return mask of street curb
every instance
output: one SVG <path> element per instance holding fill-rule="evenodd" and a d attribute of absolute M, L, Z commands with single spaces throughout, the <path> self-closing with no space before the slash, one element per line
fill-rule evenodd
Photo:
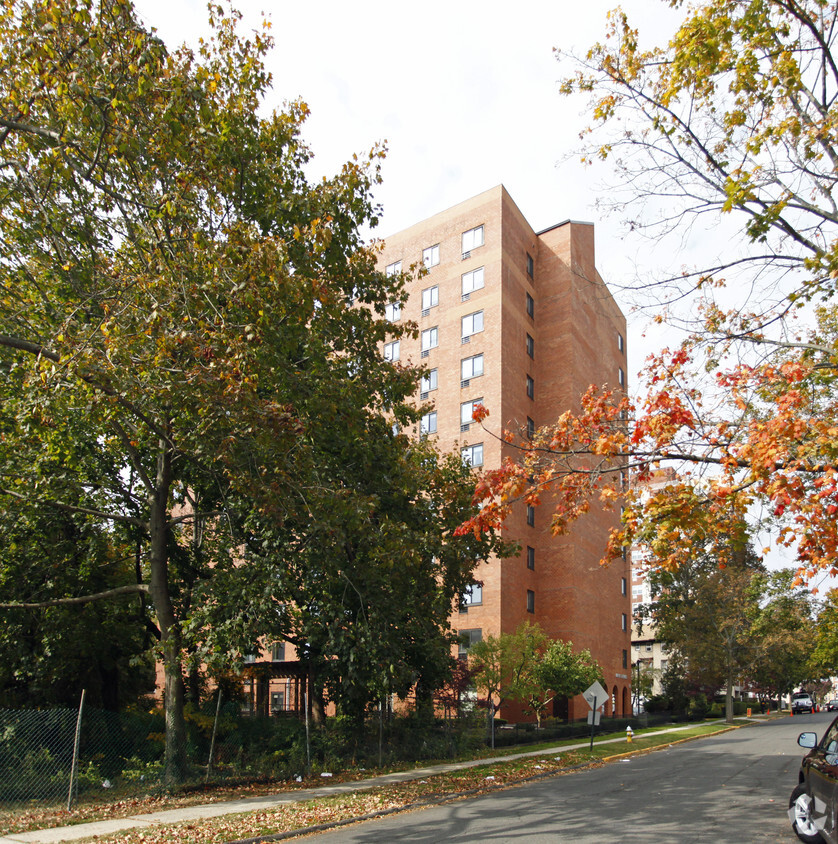
<path fill-rule="evenodd" d="M 643 754 L 664 750 L 675 745 L 686 743 L 702 739 L 711 736 L 719 735 L 726 732 L 739 729 L 750 725 L 746 724 L 732 725 L 714 732 L 700 735 L 687 737 L 653 747 L 641 748 L 623 753 L 601 758 L 601 762 L 609 762 Z"/>
<path fill-rule="evenodd" d="M 317 832 L 326 831 L 359 822 L 370 820 L 417 809 L 441 804 L 463 798 L 508 789 L 537 780 L 560 776 L 568 772 L 593 767 L 605 761 L 601 759 L 530 776 L 514 782 L 491 785 L 416 801 L 400 806 L 340 820 L 267 835 L 228 841 L 224 844 L 264 844 L 268 842 L 284 840 Z"/>
<path fill-rule="evenodd" d="M 606 763 L 666 749 L 678 744 L 687 743 L 741 728 L 750 725 L 746 724 L 730 725 L 714 732 L 680 739 L 656 747 L 642 748 L 543 773 L 533 775 L 514 782 L 491 785 L 412 802 L 407 804 L 337 821 L 310 826 L 262 836 L 227 841 L 225 844 L 266 844 L 338 828 L 356 823 L 441 804 L 463 798 L 513 788 L 529 782 L 560 776 L 569 772 L 590 768 Z"/>

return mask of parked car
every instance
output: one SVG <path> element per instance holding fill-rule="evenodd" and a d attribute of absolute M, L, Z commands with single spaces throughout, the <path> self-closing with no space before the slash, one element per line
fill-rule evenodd
<path fill-rule="evenodd" d="M 797 786 L 792 792 L 789 805 L 789 816 L 794 831 L 799 839 L 807 844 L 838 844 L 838 717 L 829 727 L 819 743 L 815 732 L 802 732 L 798 738 L 798 744 L 809 750 L 801 762 Z"/>
<path fill-rule="evenodd" d="M 804 712 L 812 713 L 815 712 L 815 704 L 809 693 L 795 693 L 792 697 L 791 706 L 791 710 L 793 714 Z"/>
<path fill-rule="evenodd" d="M 827 711 L 838 711 L 838 699 L 833 699 L 826 702 L 825 706 Z"/>

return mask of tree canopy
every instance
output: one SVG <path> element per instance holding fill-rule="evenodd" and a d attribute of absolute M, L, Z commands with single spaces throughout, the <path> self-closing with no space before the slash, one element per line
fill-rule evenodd
<path fill-rule="evenodd" d="M 45 536 L 64 518 L 79 532 L 99 535 L 116 556 L 136 548 L 136 566 L 117 571 L 91 595 L 78 558 L 56 560 L 68 577 L 43 576 L 3 596 L 16 606 L 133 597 L 142 623 L 153 629 L 164 665 L 169 779 L 183 772 L 183 658 L 207 656 L 210 637 L 218 659 L 232 661 L 250 651 L 257 630 L 316 646 L 321 670 L 331 658 L 344 659 L 342 673 L 371 682 L 370 660 L 376 660 L 378 690 L 387 671 L 402 685 L 411 667 L 433 684 L 448 640 L 441 616 L 490 544 L 454 541 L 443 522 L 468 515 L 461 474 L 393 429 L 418 418 L 411 406 L 420 372 L 383 359 L 381 343 L 415 329 L 385 320 L 386 304 L 403 299 L 403 279 L 375 271 L 376 254 L 359 233 L 378 221 L 372 194 L 383 149 L 354 157 L 333 177 L 311 185 L 304 172 L 311 153 L 300 138 L 308 107 L 297 101 L 263 117 L 261 108 L 271 81 L 262 61 L 272 42 L 265 32 L 238 33 L 239 14 L 210 5 L 212 36 L 197 49 L 169 49 L 140 23 L 129 0 L 16 0 L 0 13 L 0 513 L 45 521 Z M 392 587 L 424 599 L 415 617 L 408 602 L 398 612 L 376 592 L 392 576 Z M 2 550 L 3 583 L 20 583 L 29 558 Z M 389 648 L 404 626 L 410 627 L 413 661 Z M 225 615 L 214 634 L 207 625 Z M 327 641 L 310 634 L 319 625 Z"/>

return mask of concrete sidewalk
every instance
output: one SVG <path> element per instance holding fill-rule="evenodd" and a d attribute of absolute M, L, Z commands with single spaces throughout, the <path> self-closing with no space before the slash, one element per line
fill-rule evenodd
<path fill-rule="evenodd" d="M 54 844 L 97 836 L 112 835 L 121 831 L 153 826 L 166 826 L 184 822 L 269 809 L 285 804 L 369 789 L 378 786 L 426 778 L 442 773 L 511 760 L 556 754 L 589 746 L 589 741 L 497 757 L 436 765 L 350 782 L 322 786 L 310 789 L 281 792 L 271 795 L 217 803 L 203 804 L 146 814 L 140 814 L 124 818 L 91 822 L 14 834 L 0 838 L 0 844 Z M 695 724 L 647 732 L 646 736 L 677 732 L 691 729 Z M 594 744 L 626 744 L 625 736 L 598 741 Z M 749 719 L 744 717 L 735 719 L 744 722 L 763 720 L 759 715 Z"/>

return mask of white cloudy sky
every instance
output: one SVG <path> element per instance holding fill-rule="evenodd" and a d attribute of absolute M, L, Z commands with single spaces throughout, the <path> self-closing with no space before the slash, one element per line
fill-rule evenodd
<path fill-rule="evenodd" d="M 558 166 L 575 147 L 584 119 L 581 102 L 564 101 L 556 90 L 561 71 L 552 48 L 583 50 L 604 36 L 606 13 L 618 0 L 587 0 L 580 2 L 534 0 L 496 6 L 467 0 L 430 0 L 418 5 L 369 0 L 353 3 L 325 0 L 289 3 L 278 0 L 236 0 L 248 28 L 257 27 L 263 10 L 270 18 L 276 44 L 268 63 L 274 79 L 274 106 L 301 96 L 312 109 L 304 136 L 315 153 L 314 174 L 332 173 L 354 152 L 366 152 L 375 142 L 386 141 L 389 150 L 377 196 L 385 211 L 376 236 L 385 236 L 503 182 L 536 231 L 572 217 L 597 223 L 598 263 L 604 278 L 624 285 L 643 256 L 636 246 L 620 240 L 619 221 L 596 218 L 594 176 L 573 158 Z M 206 28 L 205 0 L 137 0 L 139 12 L 170 46 L 186 41 L 193 43 Z M 661 37 L 672 14 L 663 0 L 629 0 L 623 5 L 645 30 Z M 634 372 L 650 348 L 641 340 L 639 320 L 628 334 Z"/>

